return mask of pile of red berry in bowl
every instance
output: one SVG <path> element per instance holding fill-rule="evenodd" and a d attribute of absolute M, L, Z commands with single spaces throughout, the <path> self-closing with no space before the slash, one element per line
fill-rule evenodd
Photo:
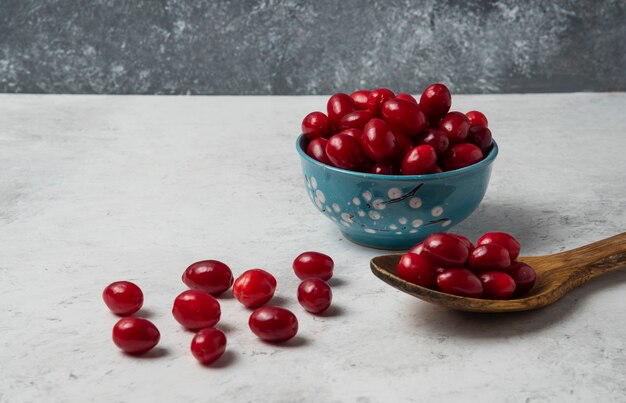
<path fill-rule="evenodd" d="M 499 300 L 524 297 L 533 287 L 536 280 L 536 274 L 533 268 L 525 263 L 517 261 L 521 247 L 519 242 L 511 235 L 501 232 L 489 232 L 480 237 L 475 245 L 467 238 L 458 234 L 435 233 L 429 236 L 421 243 L 417 244 L 401 257 L 396 269 L 397 276 L 403 280 L 416 285 L 445 293 L 463 297 Z"/>
<path fill-rule="evenodd" d="M 300 156 L 308 194 L 316 207 L 338 225 L 343 234 L 352 241 L 369 246 L 390 249 L 405 249 L 433 233 L 448 230 L 469 216 L 477 207 L 484 196 L 490 177 L 492 165 L 498 151 L 484 114 L 478 111 L 463 113 L 451 110 L 451 94 L 443 84 L 433 84 L 425 89 L 418 101 L 409 94 L 394 94 L 390 89 L 359 90 L 349 95 L 341 93 L 332 95 L 328 101 L 326 113 L 317 111 L 309 113 L 304 119 L 296 146 Z"/>

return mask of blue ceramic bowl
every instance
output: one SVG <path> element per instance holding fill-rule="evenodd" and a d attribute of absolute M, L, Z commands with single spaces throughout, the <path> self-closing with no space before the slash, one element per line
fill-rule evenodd
<path fill-rule="evenodd" d="M 432 233 L 446 231 L 467 218 L 478 206 L 486 192 L 490 177 L 493 163 L 498 153 L 496 142 L 485 159 L 474 165 L 454 171 L 425 175 L 380 175 L 349 171 L 325 165 L 309 157 L 305 152 L 307 141 L 301 134 L 295 145 L 300 156 L 307 192 L 317 209 L 337 225 L 345 237 L 358 244 L 383 249 L 408 249 Z"/>

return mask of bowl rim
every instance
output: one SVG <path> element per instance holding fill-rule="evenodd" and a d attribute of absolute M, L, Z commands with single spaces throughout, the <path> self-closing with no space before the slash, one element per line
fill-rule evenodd
<path fill-rule="evenodd" d="M 313 164 L 326 169 L 332 171 L 346 175 L 360 178 L 371 179 L 403 180 L 407 181 L 443 179 L 467 174 L 478 170 L 492 163 L 495 159 L 499 152 L 498 144 L 493 139 L 493 146 L 488 154 L 484 159 L 477 163 L 460 169 L 438 173 L 415 175 L 385 175 L 346 170 L 328 165 L 320 162 L 308 156 L 301 146 L 301 143 L 305 138 L 304 134 L 300 134 L 296 140 L 296 148 L 301 158 Z"/>

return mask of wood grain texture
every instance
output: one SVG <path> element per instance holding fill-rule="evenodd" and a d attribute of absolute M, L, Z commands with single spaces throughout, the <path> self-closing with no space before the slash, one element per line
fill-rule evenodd
<path fill-rule="evenodd" d="M 525 298 L 506 300 L 494 300 L 478 299 L 461 297 L 421 287 L 403 280 L 396 275 L 396 268 L 402 254 L 394 254 L 375 257 L 370 264 L 373 273 L 380 279 L 398 289 L 423 300 L 458 310 L 476 312 L 510 312 L 530 310 L 541 308 L 556 302 L 571 290 L 598 276 L 610 271 L 626 267 L 626 232 L 609 238 L 571 250 L 549 255 L 524 257 L 517 259 L 534 267 L 537 274 L 537 281 L 534 287 Z"/>

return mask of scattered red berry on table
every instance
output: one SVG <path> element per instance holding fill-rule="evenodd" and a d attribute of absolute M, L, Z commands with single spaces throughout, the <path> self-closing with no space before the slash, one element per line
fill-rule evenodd
<path fill-rule="evenodd" d="M 189 288 L 203 291 L 214 296 L 218 296 L 230 288 L 234 281 L 231 269 L 225 264 L 219 261 L 213 260 L 207 260 L 194 263 L 186 269 L 182 276 L 182 280 Z"/>
<path fill-rule="evenodd" d="M 263 340 L 270 342 L 281 342 L 286 341 L 292 338 L 297 334 L 298 328 L 298 322 L 296 316 L 290 311 L 280 307 L 272 306 L 260 307 L 252 313 L 249 319 L 249 326 L 254 334 Z"/>
<path fill-rule="evenodd" d="M 193 338 L 191 344 L 191 350 L 192 354 L 198 361 L 204 365 L 207 365 L 215 361 L 222 356 L 225 351 L 227 342 L 226 338 L 223 332 L 215 328 L 203 328 Z"/>
<path fill-rule="evenodd" d="M 112 336 L 113 342 L 122 350 L 127 353 L 139 355 L 145 353 L 150 350 L 158 344 L 160 338 L 160 334 L 156 326 L 146 319 L 134 317 L 127 317 L 119 320 L 113 327 Z"/>
<path fill-rule="evenodd" d="M 332 300 L 332 292 L 330 286 L 324 281 L 318 278 L 312 278 L 302 281 L 297 290 L 297 297 L 300 304 L 303 308 L 309 312 L 316 314 L 322 313 L 330 307 Z"/>
<path fill-rule="evenodd" d="M 317 278 L 327 282 L 333 275 L 334 263 L 331 257 L 319 252 L 309 251 L 311 252 L 304 252 L 295 258 L 292 267 L 296 275 L 299 279 L 304 280 L 311 278 Z"/>
<path fill-rule="evenodd" d="M 132 282 L 124 281 L 120 281 L 109 284 L 104 290 L 102 296 L 105 303 L 110 310 L 114 313 L 121 316 L 131 315 L 139 310 L 143 303 L 143 294 L 140 288 Z"/>
<path fill-rule="evenodd" d="M 220 319 L 221 313 L 220 304 L 216 299 L 206 292 L 195 290 L 188 290 L 177 296 L 173 304 L 172 313 L 175 319 L 184 327 L 190 330 L 197 330 L 202 328 L 214 326 Z"/>
<path fill-rule="evenodd" d="M 252 269 L 245 272 L 235 280 L 233 288 L 233 295 L 242 304 L 249 308 L 256 308 L 268 302 L 273 297 L 277 284 L 276 279 L 269 273 L 260 269 Z"/>

